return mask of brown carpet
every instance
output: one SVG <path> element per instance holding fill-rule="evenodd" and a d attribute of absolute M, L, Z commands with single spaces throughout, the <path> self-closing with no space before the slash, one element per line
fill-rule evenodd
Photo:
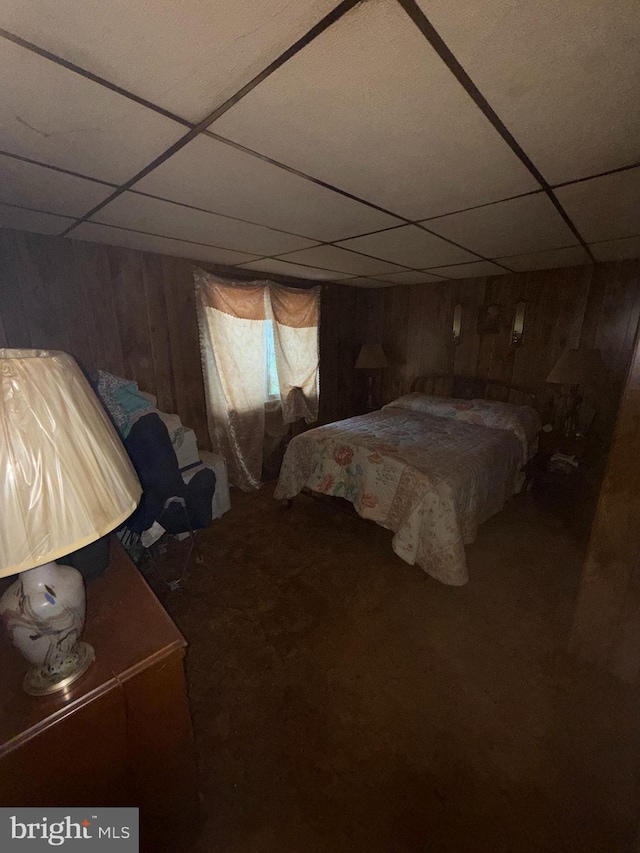
<path fill-rule="evenodd" d="M 282 510 L 268 487 L 252 495 L 233 492 L 233 510 L 200 535 L 206 565 L 192 565 L 180 590 L 173 593 L 154 585 L 189 642 L 187 669 L 206 820 L 195 851 L 203 853 L 272 853 L 450 851 L 559 851 L 630 851 L 637 830 L 638 692 L 574 662 L 565 651 L 584 547 L 553 519 L 540 513 L 528 496 L 518 497 L 483 527 L 468 554 L 471 582 L 462 588 L 445 587 L 393 555 L 388 532 L 302 496 L 290 511 Z"/>

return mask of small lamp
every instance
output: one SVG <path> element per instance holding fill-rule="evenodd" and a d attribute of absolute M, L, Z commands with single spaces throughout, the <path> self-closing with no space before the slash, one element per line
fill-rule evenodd
<path fill-rule="evenodd" d="M 370 371 L 367 380 L 368 387 L 367 404 L 368 409 L 373 409 L 373 375 L 372 371 L 386 368 L 389 363 L 382 346 L 379 344 L 363 344 L 360 350 L 355 367 L 358 369 L 364 369 Z"/>
<path fill-rule="evenodd" d="M 547 383 L 565 386 L 567 398 L 563 431 L 568 435 L 575 432 L 580 405 L 582 401 L 581 392 L 586 386 L 596 384 L 601 380 L 605 372 L 605 367 L 598 349 L 582 349 L 568 348 L 563 351 L 548 376 Z"/>
<path fill-rule="evenodd" d="M 118 526 L 134 511 L 141 494 L 140 483 L 118 436 L 99 401 L 71 355 L 53 351 L 0 349 L 0 488 L 2 492 L 2 512 L 0 518 L 0 576 L 21 575 L 0 599 L 0 615 L 13 643 L 33 666 L 25 676 L 23 688 L 32 695 L 45 695 L 67 687 L 88 669 L 95 656 L 92 647 L 80 641 L 85 619 L 85 593 L 82 575 L 76 569 L 52 562 L 96 540 Z"/>

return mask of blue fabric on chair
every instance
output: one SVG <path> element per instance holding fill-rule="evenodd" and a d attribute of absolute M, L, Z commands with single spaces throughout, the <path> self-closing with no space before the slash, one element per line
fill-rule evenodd
<path fill-rule="evenodd" d="M 148 399 L 142 395 L 136 383 L 99 369 L 91 378 L 93 387 L 123 439 L 128 436 L 137 412 L 153 408 Z"/>

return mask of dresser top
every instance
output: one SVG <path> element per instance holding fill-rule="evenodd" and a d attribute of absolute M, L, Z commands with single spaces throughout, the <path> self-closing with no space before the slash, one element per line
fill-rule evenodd
<path fill-rule="evenodd" d="M 95 648 L 96 658 L 87 673 L 65 691 L 42 697 L 27 696 L 22 689 L 22 679 L 28 666 L 26 660 L 14 649 L 6 636 L 0 636 L 0 755 L 81 707 L 176 650 L 184 650 L 186 642 L 171 619 L 115 537 L 112 537 L 110 565 L 104 574 L 87 586 L 87 605 L 86 626 L 82 637 Z"/>

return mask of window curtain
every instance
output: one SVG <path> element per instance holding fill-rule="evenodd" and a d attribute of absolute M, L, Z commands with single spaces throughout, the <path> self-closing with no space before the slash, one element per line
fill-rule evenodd
<path fill-rule="evenodd" d="M 265 407 L 270 406 L 270 423 L 274 420 L 273 408 L 277 407 L 277 419 L 285 426 L 303 417 L 308 424 L 318 417 L 319 379 L 318 327 L 320 287 L 301 290 L 288 288 L 271 281 L 244 282 L 221 279 L 203 270 L 194 273 L 209 431 L 214 449 L 227 461 L 230 482 L 246 491 L 260 487 L 265 435 Z M 274 352 L 279 391 L 277 398 L 269 400 L 268 361 L 266 357 L 267 323 L 272 323 Z"/>

